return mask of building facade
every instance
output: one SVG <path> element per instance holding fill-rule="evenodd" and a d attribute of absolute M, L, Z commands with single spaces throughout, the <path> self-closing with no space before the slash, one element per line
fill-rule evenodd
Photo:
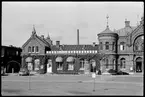
<path fill-rule="evenodd" d="M 107 28 L 102 32 L 98 34 L 99 46 L 99 53 L 103 55 L 103 56 L 100 62 L 101 62 L 101 68 L 102 72 L 106 72 L 111 69 L 115 69 L 117 71 L 122 71 L 130 73 L 131 72 L 136 72 L 136 73 L 140 72 L 144 72 L 144 17 L 142 17 L 140 23 L 140 24 L 135 27 L 130 26 L 130 21 L 125 20 L 125 27 L 118 30 L 112 31 L 110 30 L 108 25 L 107 24 Z"/>
<path fill-rule="evenodd" d="M 76 45 L 62 45 L 61 46 L 60 41 L 56 41 L 56 44 L 54 45 L 53 46 L 52 41 L 49 36 L 45 38 L 44 38 L 43 34 L 41 37 L 36 34 L 36 31 L 34 27 L 30 38 L 26 41 L 22 47 L 22 68 L 31 68 L 31 72 L 32 71 L 36 73 L 48 73 L 67 74 L 71 74 L 86 73 L 95 72 L 95 71 L 100 69 L 100 63 L 99 61 L 100 57 L 98 53 L 98 45 L 94 44 L 86 45 L 80 45 L 79 43 Z M 95 66 L 93 69 L 92 65 L 95 64 Z"/>
<path fill-rule="evenodd" d="M 125 27 L 117 30 L 113 31 L 110 30 L 108 24 L 107 25 L 106 29 L 100 33 L 98 35 L 99 44 L 80 45 L 79 42 L 79 33 L 77 33 L 78 38 L 77 43 L 78 41 L 77 45 L 62 45 L 61 46 L 60 41 L 56 41 L 56 44 L 54 45 L 51 40 L 49 34 L 45 39 L 43 35 L 41 35 L 41 37 L 37 35 L 35 28 L 33 28 L 32 34 L 30 38 L 26 41 L 22 47 L 22 68 L 31 68 L 31 71 L 35 71 L 37 73 L 51 73 L 64 74 L 68 73 L 73 74 L 83 73 L 84 74 L 88 74 L 97 70 L 101 70 L 102 73 L 108 72 L 111 69 L 118 71 L 122 71 L 130 73 L 130 72 L 134 72 L 136 73 L 140 72 L 144 72 L 144 21 L 144 17 L 142 17 L 139 25 L 135 27 L 130 26 L 130 21 L 125 20 Z M 93 65 L 95 65 L 94 69 Z"/>

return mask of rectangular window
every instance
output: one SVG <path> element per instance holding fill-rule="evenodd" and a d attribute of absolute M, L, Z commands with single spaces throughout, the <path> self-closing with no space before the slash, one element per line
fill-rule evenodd
<path fill-rule="evenodd" d="M 126 43 L 122 42 L 120 44 L 120 50 L 125 50 L 125 44 Z"/>
<path fill-rule="evenodd" d="M 101 41 L 100 44 L 100 50 L 103 50 L 103 45 Z"/>
<path fill-rule="evenodd" d="M 113 42 L 112 46 L 112 50 L 115 50 L 115 42 Z"/>
<path fill-rule="evenodd" d="M 109 42 L 106 42 L 106 50 L 109 50 Z"/>

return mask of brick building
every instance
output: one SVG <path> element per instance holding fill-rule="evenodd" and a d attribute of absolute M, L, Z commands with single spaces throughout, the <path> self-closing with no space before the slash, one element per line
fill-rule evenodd
<path fill-rule="evenodd" d="M 22 67 L 24 68 L 28 68 L 28 65 L 33 69 L 31 70 L 37 73 L 55 73 L 60 74 L 67 73 L 71 74 L 86 73 L 93 72 L 92 64 L 94 64 L 96 65 L 94 69 L 94 71 L 98 70 L 100 65 L 99 59 L 100 61 L 100 57 L 98 53 L 98 45 L 95 44 L 95 43 L 88 45 L 83 45 L 79 44 L 79 39 L 78 40 L 78 44 L 74 45 L 62 45 L 61 46 L 60 41 L 56 41 L 56 44 L 54 45 L 53 46 L 52 41 L 49 36 L 49 34 L 45 39 L 43 35 L 41 35 L 41 37 L 36 34 L 36 31 L 34 27 L 30 38 L 26 41 L 22 47 Z M 78 32 L 77 34 L 79 38 L 79 31 L 80 30 L 77 30 Z"/>
<path fill-rule="evenodd" d="M 144 33 L 144 17 L 142 17 L 140 23 L 140 24 L 135 27 L 130 26 L 130 21 L 125 20 L 125 27 L 118 30 L 112 31 L 110 30 L 108 24 L 106 28 L 103 32 L 102 32 L 98 34 L 99 46 L 99 53 L 104 55 L 103 56 L 103 57 L 100 62 L 101 62 L 102 72 L 106 72 L 111 69 L 120 70 L 126 72 L 143 72 L 144 70 Z"/>
<path fill-rule="evenodd" d="M 6 73 L 18 73 L 21 67 L 21 55 L 22 49 L 18 47 L 15 47 L 11 45 L 9 46 L 1 46 L 1 72 Z"/>
<path fill-rule="evenodd" d="M 78 44 L 74 45 L 66 45 L 60 44 L 60 41 L 56 41 L 56 45 L 52 44 L 52 41 L 49 35 L 45 38 L 44 38 L 43 34 L 41 37 L 36 34 L 36 31 L 34 27 L 30 38 L 26 41 L 22 47 L 22 67 L 27 69 L 29 65 L 33 69 L 31 70 L 37 73 L 56 73 L 60 74 L 65 73 L 89 73 L 100 69 L 103 73 L 108 72 L 108 70 L 112 69 L 118 71 L 120 70 L 126 72 L 143 72 L 144 70 L 144 59 L 143 61 L 144 53 L 144 17 L 142 17 L 139 25 L 135 27 L 130 26 L 130 21 L 125 20 L 125 27 L 117 30 L 113 31 L 110 30 L 108 24 L 107 25 L 106 29 L 100 33 L 98 35 L 99 44 L 95 44 L 83 45 L 79 44 L 79 34 L 77 34 L 78 38 Z M 94 69 L 94 71 L 92 67 L 94 63 L 96 65 Z"/>

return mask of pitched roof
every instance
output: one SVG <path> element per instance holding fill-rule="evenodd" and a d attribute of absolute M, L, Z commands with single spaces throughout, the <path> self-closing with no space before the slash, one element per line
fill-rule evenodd
<path fill-rule="evenodd" d="M 125 27 L 118 30 L 116 30 L 116 33 L 120 36 L 126 36 L 132 32 L 136 27 L 128 26 L 130 27 Z"/>
<path fill-rule="evenodd" d="M 103 31 L 100 33 L 116 33 L 112 31 L 111 31 L 107 25 L 107 28 Z"/>
<path fill-rule="evenodd" d="M 42 39 L 41 37 L 36 35 L 36 37 L 40 40 L 45 44 L 47 45 L 45 46 L 50 46 L 50 45 L 45 39 L 45 38 Z"/>
<path fill-rule="evenodd" d="M 60 45 L 59 47 L 55 45 L 54 44 L 51 48 L 51 50 L 57 51 L 58 50 L 70 51 L 81 50 L 98 50 L 98 45 L 95 46 L 91 45 Z"/>

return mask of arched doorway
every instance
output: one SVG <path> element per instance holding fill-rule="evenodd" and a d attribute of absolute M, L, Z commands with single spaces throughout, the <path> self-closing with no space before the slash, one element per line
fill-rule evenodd
<path fill-rule="evenodd" d="M 139 56 L 136 60 L 136 72 L 142 72 L 142 58 L 140 57 Z"/>
<path fill-rule="evenodd" d="M 52 61 L 53 60 L 49 59 L 47 61 L 47 67 L 46 65 L 47 69 L 47 73 L 52 73 Z"/>
<path fill-rule="evenodd" d="M 121 58 L 120 61 L 120 69 L 125 69 L 126 67 L 125 58 Z"/>
<path fill-rule="evenodd" d="M 93 59 L 91 59 L 90 62 L 90 72 L 96 72 L 96 61 Z"/>
<path fill-rule="evenodd" d="M 6 73 L 18 73 L 20 70 L 20 63 L 16 61 L 12 60 L 11 62 L 10 60 L 7 64 Z"/>

